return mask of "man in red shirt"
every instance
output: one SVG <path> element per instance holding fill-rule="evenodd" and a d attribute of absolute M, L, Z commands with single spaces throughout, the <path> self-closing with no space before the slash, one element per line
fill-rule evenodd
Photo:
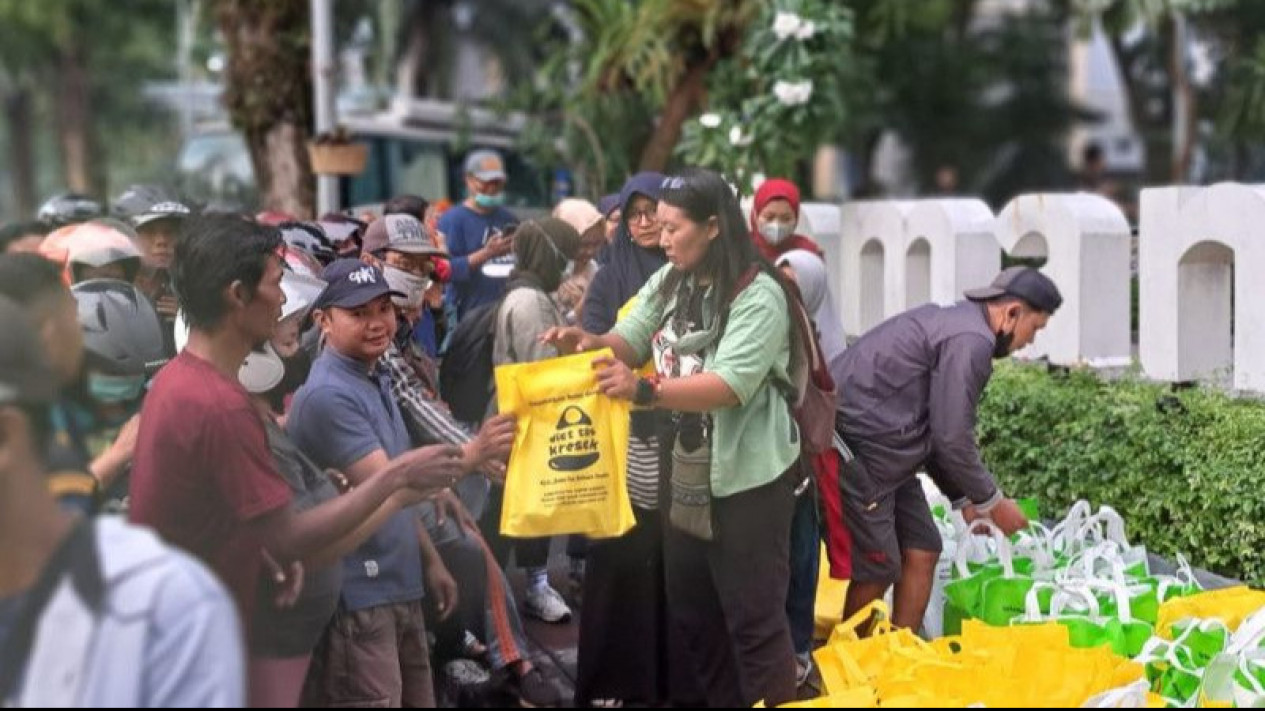
<path fill-rule="evenodd" d="M 236 376 L 247 355 L 272 337 L 283 303 L 280 231 L 235 216 L 219 215 L 190 218 L 176 247 L 173 279 L 190 332 L 188 344 L 158 375 L 144 402 L 130 488 L 130 520 L 153 528 L 168 541 L 206 562 L 232 592 L 244 620 L 251 620 L 265 550 L 282 563 L 299 560 L 351 533 L 384 500 L 386 491 L 405 485 L 432 492 L 450 484 L 461 474 L 461 448 L 450 447 L 425 448 L 394 459 L 386 466 L 382 497 L 343 497 L 300 514 L 291 510 L 291 486 L 278 474 L 263 421 Z"/>
<path fill-rule="evenodd" d="M 191 332 L 187 348 L 160 372 L 144 402 L 130 490 L 130 520 L 152 527 L 168 541 L 204 560 L 230 589 L 245 620 L 249 620 L 260 570 L 266 523 L 289 509 L 291 489 L 278 473 L 268 445 L 264 425 L 236 375 L 251 349 L 271 338 L 285 298 L 280 286 L 282 267 L 276 253 L 282 242 L 277 230 L 252 224 L 239 217 L 200 218 L 179 242 L 173 273 Z"/>

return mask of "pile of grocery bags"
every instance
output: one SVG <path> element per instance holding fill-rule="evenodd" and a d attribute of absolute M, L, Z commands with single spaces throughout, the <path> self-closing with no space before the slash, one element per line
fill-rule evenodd
<path fill-rule="evenodd" d="M 854 707 L 900 707 L 905 708 L 986 706 L 995 707 L 1051 706 L 1076 707 L 1087 705 L 1095 707 L 1145 706 L 1149 697 L 1144 668 L 1103 648 L 1079 649 L 1072 647 L 1065 627 L 1051 623 L 1014 628 L 994 628 L 977 621 L 965 622 L 961 635 L 927 642 L 907 630 L 889 628 L 882 619 L 870 637 L 858 638 L 856 628 L 870 619 L 872 609 L 839 626 L 827 644 L 816 652 L 815 658 L 828 694 L 807 706 Z M 885 607 L 879 602 L 877 611 L 885 614 Z"/>
<path fill-rule="evenodd" d="M 1131 658 L 1138 655 L 1153 634 L 1162 602 L 1200 591 L 1189 565 L 1182 559 L 1176 576 L 1152 576 L 1146 549 L 1128 542 L 1122 517 L 1108 506 L 1093 514 L 1087 502 L 1078 502 L 1063 521 L 1051 529 L 1037 523 L 1011 540 L 987 522 L 975 527 L 975 535 L 961 535 L 956 542 L 951 580 L 943 587 L 944 600 L 932 600 L 932 605 L 943 605 L 943 634 L 957 635 L 963 619 L 975 619 L 996 627 L 1057 621 L 1068 628 L 1074 648 L 1107 645 L 1119 655 Z"/>
<path fill-rule="evenodd" d="M 1035 525 L 1011 538 L 986 522 L 969 527 L 943 507 L 935 507 L 946 549 L 921 636 L 888 626 L 882 604 L 837 626 L 816 656 L 827 695 L 800 707 L 1047 706 L 1105 708 L 1176 707 L 1265 707 L 1265 592 L 1238 587 L 1203 593 L 1189 564 L 1180 557 L 1175 575 L 1152 574 L 1146 549 L 1128 542 L 1123 518 L 1108 506 L 1095 512 L 1087 502 L 1078 502 L 1056 526 Z M 879 619 L 873 636 L 859 637 L 856 630 L 872 619 Z"/>

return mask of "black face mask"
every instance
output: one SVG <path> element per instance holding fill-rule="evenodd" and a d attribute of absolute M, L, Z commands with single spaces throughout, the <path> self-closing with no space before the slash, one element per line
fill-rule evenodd
<path fill-rule="evenodd" d="M 996 335 L 996 342 L 993 355 L 994 359 L 1000 359 L 1005 358 L 1011 355 L 1011 350 L 1014 340 L 1014 330 L 1009 333 L 1004 333 L 999 331 Z"/>

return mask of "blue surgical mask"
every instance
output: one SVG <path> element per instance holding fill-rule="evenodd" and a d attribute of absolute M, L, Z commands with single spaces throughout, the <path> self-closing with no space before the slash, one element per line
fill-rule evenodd
<path fill-rule="evenodd" d="M 493 195 L 489 195 L 480 193 L 475 194 L 474 199 L 476 205 L 481 208 L 490 209 L 504 206 L 506 198 L 504 192 Z"/>
<path fill-rule="evenodd" d="M 99 404 L 108 405 L 126 404 L 138 400 L 143 391 L 145 383 L 145 376 L 114 376 L 97 373 L 89 373 L 87 380 L 88 393 L 91 399 Z"/>

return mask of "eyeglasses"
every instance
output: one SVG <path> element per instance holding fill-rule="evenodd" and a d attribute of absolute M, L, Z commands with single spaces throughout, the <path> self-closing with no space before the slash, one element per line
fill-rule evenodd
<path fill-rule="evenodd" d="M 630 224 L 634 224 L 639 222 L 644 219 L 647 223 L 654 224 L 658 222 L 657 211 L 654 209 L 645 209 L 640 211 L 632 211 L 627 213 L 627 219 Z"/>
<path fill-rule="evenodd" d="M 429 277 L 434 269 L 434 265 L 431 257 L 412 254 L 400 253 L 388 250 L 383 256 L 383 261 L 389 265 L 418 277 Z"/>

